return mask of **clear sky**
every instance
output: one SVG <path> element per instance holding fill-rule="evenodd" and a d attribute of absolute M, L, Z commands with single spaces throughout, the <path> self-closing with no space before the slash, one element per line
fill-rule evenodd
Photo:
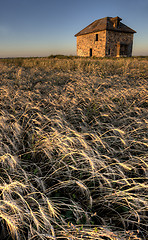
<path fill-rule="evenodd" d="M 113 17 L 118 16 L 122 18 L 122 22 L 138 32 L 134 36 L 133 55 L 148 55 L 148 0 L 0 0 L 0 57 L 32 56 L 48 56 L 52 54 L 59 54 L 76 55 L 76 39 L 74 35 L 95 20 L 108 16 Z"/>

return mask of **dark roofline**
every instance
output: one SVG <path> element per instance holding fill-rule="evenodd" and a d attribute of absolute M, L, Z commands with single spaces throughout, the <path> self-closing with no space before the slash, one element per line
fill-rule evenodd
<path fill-rule="evenodd" d="M 74 35 L 75 37 L 79 36 L 80 33 L 84 30 L 85 32 L 85 29 L 89 28 L 92 24 L 96 22 L 98 20 L 96 20 L 90 24 L 86 27 L 76 34 Z M 80 34 L 83 35 L 85 34 Z"/>
<path fill-rule="evenodd" d="M 74 35 L 75 37 L 83 35 L 87 35 L 92 33 L 104 31 L 106 30 L 107 31 L 120 32 L 127 33 L 131 33 L 132 34 L 137 33 L 135 30 L 131 29 L 133 31 L 129 32 L 131 31 L 116 30 L 112 29 L 113 30 L 109 29 L 101 29 L 103 30 L 94 31 L 87 33 L 80 34 L 78 33 Z"/>
<path fill-rule="evenodd" d="M 81 32 L 86 30 L 87 29 L 96 22 L 99 21 L 97 20 L 94 21 L 83 29 L 81 31 L 74 35 L 76 37 L 82 35 L 85 35 L 91 33 L 96 32 L 98 31 L 92 31 L 87 33 L 83 33 L 81 34 Z M 109 18 L 107 17 L 100 19 L 99 20 L 104 20 Z M 106 29 L 101 29 L 104 30 Z M 101 30 L 100 29 L 100 31 L 101 31 Z"/>
<path fill-rule="evenodd" d="M 111 31 L 122 32 L 127 33 L 131 33 L 133 34 L 137 32 L 124 24 L 119 22 L 122 20 L 122 19 L 117 16 L 118 17 L 111 18 L 113 17 L 107 17 L 100 19 L 96 20 L 90 24 L 86 27 L 76 34 L 75 33 L 75 37 L 88 34 L 97 32 L 106 30 Z M 118 20 L 119 24 L 120 24 L 119 27 L 113 26 L 113 23 Z"/>

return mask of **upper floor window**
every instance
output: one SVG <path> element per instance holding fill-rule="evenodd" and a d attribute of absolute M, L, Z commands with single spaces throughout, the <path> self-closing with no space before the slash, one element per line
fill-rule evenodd
<path fill-rule="evenodd" d="M 98 34 L 96 34 L 96 38 L 95 41 L 98 41 Z"/>

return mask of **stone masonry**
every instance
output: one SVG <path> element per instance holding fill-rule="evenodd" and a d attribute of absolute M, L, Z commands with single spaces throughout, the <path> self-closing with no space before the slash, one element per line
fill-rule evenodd
<path fill-rule="evenodd" d="M 106 41 L 105 56 L 114 56 L 118 57 L 123 56 L 131 57 L 132 55 L 133 36 L 133 34 L 131 33 L 124 33 L 120 32 L 106 31 Z M 123 53 L 121 52 L 121 48 L 122 46 L 126 48 L 124 50 L 123 48 Z"/>
<path fill-rule="evenodd" d="M 116 57 L 125 56 L 130 57 L 132 56 L 133 34 L 136 32 L 119 21 L 123 20 L 122 19 L 118 17 L 112 18 L 109 17 L 97 20 L 85 28 L 75 35 L 77 38 L 77 54 L 78 56 L 87 57 L 95 56 L 96 57 L 115 56 Z"/>
<path fill-rule="evenodd" d="M 77 54 L 78 56 L 89 57 L 90 55 L 90 49 L 92 49 L 92 56 L 98 56 L 103 57 L 105 56 L 106 40 L 106 31 L 101 31 L 96 33 L 92 33 L 80 36 L 77 37 Z M 98 34 L 98 41 L 96 41 L 96 34 Z"/>

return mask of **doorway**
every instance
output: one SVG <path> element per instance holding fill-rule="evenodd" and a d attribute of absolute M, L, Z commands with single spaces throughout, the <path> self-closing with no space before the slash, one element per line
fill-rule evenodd
<path fill-rule="evenodd" d="M 92 48 L 90 48 L 90 57 L 92 57 Z"/>

